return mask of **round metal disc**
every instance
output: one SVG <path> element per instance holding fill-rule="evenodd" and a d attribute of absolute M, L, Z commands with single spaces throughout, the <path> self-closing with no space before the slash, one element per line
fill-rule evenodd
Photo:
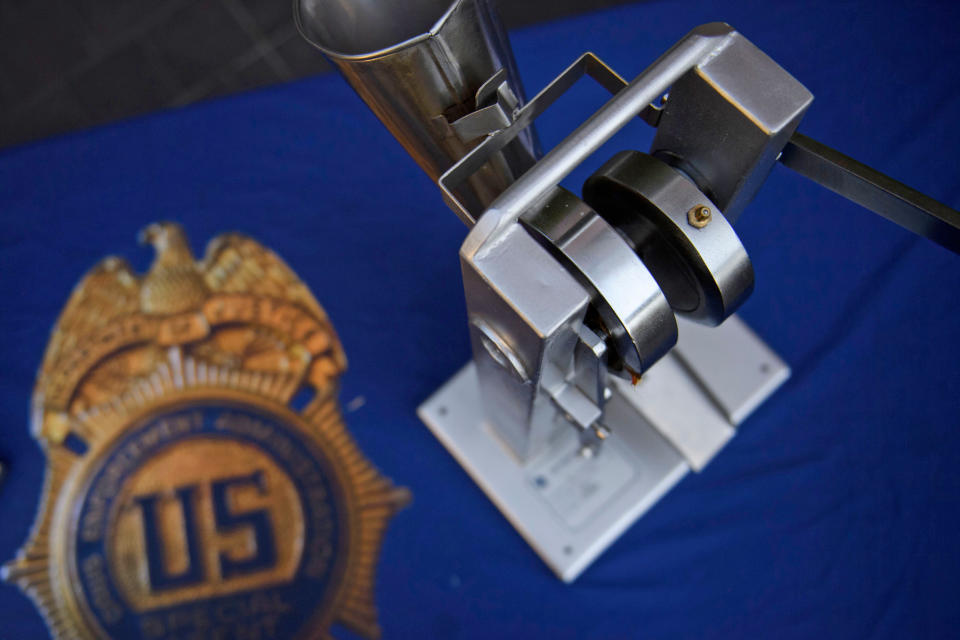
<path fill-rule="evenodd" d="M 558 186 L 537 207 L 520 218 L 532 235 L 551 251 L 580 282 L 592 291 L 594 316 L 587 321 L 597 323 L 599 332 L 608 336 L 614 356 L 610 363 L 611 371 L 626 376 L 641 374 L 676 344 L 678 330 L 675 315 L 656 280 L 620 234 L 600 216 L 575 195 Z"/>
<path fill-rule="evenodd" d="M 754 280 L 752 265 L 736 233 L 717 207 L 682 173 L 650 155 L 635 151 L 625 151 L 617 154 L 585 182 L 583 199 L 623 235 L 656 279 L 673 309 L 678 313 L 705 324 L 717 325 L 733 313 L 752 292 Z"/>

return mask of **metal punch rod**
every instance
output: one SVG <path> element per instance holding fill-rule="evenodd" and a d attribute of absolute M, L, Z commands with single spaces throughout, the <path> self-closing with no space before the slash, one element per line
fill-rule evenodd
<path fill-rule="evenodd" d="M 794 133 L 778 159 L 787 167 L 828 189 L 882 216 L 908 230 L 960 255 L 960 212 L 953 209 L 819 142 L 799 133 Z"/>

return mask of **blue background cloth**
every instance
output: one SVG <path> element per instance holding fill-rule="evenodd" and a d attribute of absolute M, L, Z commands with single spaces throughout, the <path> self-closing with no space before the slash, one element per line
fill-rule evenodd
<path fill-rule="evenodd" d="M 153 220 L 183 221 L 198 252 L 218 232 L 241 229 L 278 251 L 310 285 L 339 330 L 351 364 L 341 386 L 344 403 L 363 395 L 367 404 L 346 417 L 361 446 L 385 474 L 413 490 L 414 503 L 392 522 L 380 562 L 377 596 L 385 638 L 701 638 L 706 637 L 891 638 L 955 636 L 960 619 L 960 547 L 957 543 L 960 425 L 960 257 L 912 235 L 778 166 L 737 226 L 757 270 L 757 288 L 741 315 L 793 366 L 793 378 L 743 425 L 738 435 L 702 474 L 692 474 L 632 528 L 571 586 L 560 584 L 415 416 L 415 407 L 470 358 L 457 255 L 466 228 L 442 204 L 437 190 L 339 77 L 331 75 L 155 115 L 0 153 L 0 424 L 0 457 L 9 468 L 0 490 L 0 559 L 10 559 L 28 534 L 43 478 L 43 456 L 28 434 L 28 404 L 32 382 L 53 322 L 78 278 L 106 253 L 119 252 L 143 270 L 152 256 L 133 242 L 139 229 Z M 955 207 L 960 207 L 957 152 L 960 147 L 960 3 L 891 4 L 876 2 L 717 3 L 702 1 L 642 3 L 514 32 L 513 44 L 529 95 L 534 93 L 584 50 L 593 50 L 623 75 L 631 78 L 696 24 L 720 19 L 734 25 L 817 96 L 801 130 Z M 539 129 L 548 148 L 606 98 L 587 83 L 546 114 Z M 16 588 L 0 586 L 0 639 L 43 638 L 42 621 Z M 638 124 L 593 160 L 596 167 L 618 148 L 647 148 L 651 134 Z"/>

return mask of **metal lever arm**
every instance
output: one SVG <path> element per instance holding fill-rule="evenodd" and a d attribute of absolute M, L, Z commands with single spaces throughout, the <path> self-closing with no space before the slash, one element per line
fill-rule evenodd
<path fill-rule="evenodd" d="M 784 165 L 832 191 L 888 219 L 913 233 L 931 240 L 960 255 L 960 213 L 937 201 L 819 142 L 799 133 L 794 133 L 779 158 Z"/>

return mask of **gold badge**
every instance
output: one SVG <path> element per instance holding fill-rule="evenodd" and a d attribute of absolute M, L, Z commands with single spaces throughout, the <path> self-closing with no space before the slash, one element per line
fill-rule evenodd
<path fill-rule="evenodd" d="M 75 289 L 55 328 L 40 371 L 33 400 L 32 429 L 48 460 L 40 513 L 28 541 L 4 573 L 34 600 L 55 638 L 252 640 L 328 637 L 330 625 L 341 624 L 370 638 L 379 635 L 373 599 L 374 566 L 388 519 L 409 497 L 377 472 L 359 451 L 341 420 L 335 392 L 346 360 L 331 324 L 307 288 L 278 256 L 247 237 L 230 233 L 211 241 L 203 261 L 195 262 L 180 226 L 167 223 L 148 226 L 143 237 L 157 249 L 154 264 L 139 278 L 122 259 L 108 258 L 93 269 Z"/>

